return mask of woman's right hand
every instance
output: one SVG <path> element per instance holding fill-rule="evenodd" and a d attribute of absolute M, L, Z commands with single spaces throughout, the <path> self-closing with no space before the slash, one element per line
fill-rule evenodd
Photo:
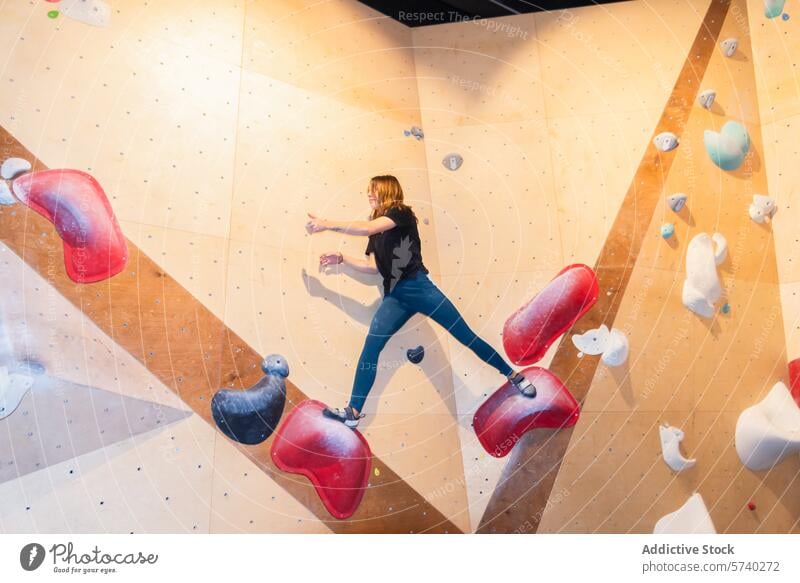
<path fill-rule="evenodd" d="M 332 253 L 325 253 L 320 256 L 320 267 L 325 267 L 333 265 L 338 265 L 343 263 L 343 255 L 339 252 Z"/>

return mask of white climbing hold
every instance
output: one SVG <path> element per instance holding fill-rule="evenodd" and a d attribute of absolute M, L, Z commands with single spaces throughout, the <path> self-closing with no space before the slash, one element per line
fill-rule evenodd
<path fill-rule="evenodd" d="M 612 329 L 610 333 L 608 342 L 606 348 L 603 353 L 601 359 L 607 366 L 615 367 L 624 364 L 628 358 L 629 348 L 628 340 L 624 333 L 617 329 Z"/>
<path fill-rule="evenodd" d="M 83 23 L 91 26 L 102 27 L 109 26 L 111 15 L 111 10 L 108 4 L 100 0 L 61 0 L 59 7 L 61 12 L 66 16 Z"/>
<path fill-rule="evenodd" d="M 677 193 L 668 197 L 667 198 L 667 204 L 673 212 L 678 213 L 683 209 L 688 199 L 687 195 L 683 193 Z"/>
<path fill-rule="evenodd" d="M 760 402 L 742 412 L 737 421 L 735 436 L 735 447 L 741 461 L 749 470 L 757 471 L 770 469 L 788 456 L 800 454 L 800 409 L 793 399 L 785 384 L 779 381 L 772 388 L 766 397 Z"/>
<path fill-rule="evenodd" d="M 572 336 L 572 341 L 575 347 L 584 354 L 593 355 L 597 355 L 601 354 L 605 351 L 609 341 L 610 332 L 606 325 L 601 325 L 599 328 L 590 330 L 582 334 L 576 334 Z"/>
<path fill-rule="evenodd" d="M 698 96 L 698 104 L 705 109 L 709 109 L 712 107 L 716 97 L 716 91 L 709 89 L 701 92 Z"/>
<path fill-rule="evenodd" d="M 653 531 L 654 534 L 716 534 L 716 530 L 700 493 L 694 493 L 678 510 L 666 515 L 658 520 Z"/>
<path fill-rule="evenodd" d="M 463 157 L 457 153 L 452 153 L 447 155 L 443 158 L 442 163 L 448 170 L 455 171 L 459 169 L 463 163 Z"/>
<path fill-rule="evenodd" d="M 724 262 L 727 255 L 727 250 L 728 248 L 727 241 L 724 236 L 719 233 L 714 233 L 711 238 L 715 248 L 714 255 L 715 264 L 719 265 Z"/>
<path fill-rule="evenodd" d="M 7 367 L 0 367 L 0 420 L 4 419 L 14 412 L 27 392 L 31 387 L 33 383 L 33 379 L 26 375 L 8 373 Z"/>
<path fill-rule="evenodd" d="M 572 335 L 572 342 L 579 351 L 580 357 L 584 355 L 602 355 L 601 359 L 607 366 L 618 366 L 624 363 L 627 359 L 629 348 L 627 337 L 620 331 L 616 329 L 609 330 L 606 325 L 602 325 L 598 328 L 588 331 L 583 334 Z"/>
<path fill-rule="evenodd" d="M 682 299 L 684 306 L 701 317 L 710 318 L 714 315 L 716 301 L 721 297 L 722 291 L 716 267 L 723 262 L 727 253 L 727 242 L 719 232 L 710 237 L 707 233 L 700 233 L 691 240 L 687 249 L 686 266 L 686 279 L 683 286 Z"/>
<path fill-rule="evenodd" d="M 731 37 L 724 40 L 720 43 L 720 46 L 724 55 L 729 58 L 734 55 L 738 47 L 738 39 L 734 37 Z"/>
<path fill-rule="evenodd" d="M 662 132 L 655 137 L 653 141 L 654 145 L 662 152 L 667 152 L 673 150 L 679 145 L 679 141 L 676 135 L 671 132 Z"/>
<path fill-rule="evenodd" d="M 0 167 L 0 177 L 7 180 L 12 179 L 21 174 L 30 170 L 31 170 L 31 166 L 30 162 L 21 158 L 13 157 L 5 160 Z"/>
<path fill-rule="evenodd" d="M 749 207 L 749 215 L 752 220 L 760 224 L 767 223 L 771 221 L 777 211 L 776 201 L 770 197 L 764 195 L 754 194 L 753 197 L 753 202 Z"/>
<path fill-rule="evenodd" d="M 680 429 L 663 423 L 659 428 L 662 451 L 662 455 L 665 462 L 673 471 L 678 472 L 693 467 L 696 463 L 696 459 L 688 459 L 684 457 L 680 451 L 680 444 L 686 434 Z"/>
<path fill-rule="evenodd" d="M 16 200 L 12 194 L 11 190 L 6 182 L 0 182 L 0 205 L 7 206 L 15 204 Z"/>

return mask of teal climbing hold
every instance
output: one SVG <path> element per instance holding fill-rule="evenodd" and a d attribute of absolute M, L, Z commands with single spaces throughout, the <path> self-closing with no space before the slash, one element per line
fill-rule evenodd
<path fill-rule="evenodd" d="M 726 303 L 722 306 L 721 310 L 723 314 L 727 314 L 729 313 L 731 309 L 729 304 L 727 303 Z"/>
<path fill-rule="evenodd" d="M 785 3 L 785 0 L 764 0 L 764 11 L 766 18 L 770 19 L 779 16 L 783 11 Z"/>
<path fill-rule="evenodd" d="M 708 155 L 717 166 L 726 171 L 735 170 L 741 165 L 749 150 L 750 144 L 749 134 L 743 125 L 734 121 L 727 121 L 718 133 L 707 129 L 704 134 L 704 142 Z"/>
<path fill-rule="evenodd" d="M 664 223 L 661 227 L 661 235 L 663 239 L 668 239 L 674 235 L 675 229 L 674 225 L 671 223 Z"/>

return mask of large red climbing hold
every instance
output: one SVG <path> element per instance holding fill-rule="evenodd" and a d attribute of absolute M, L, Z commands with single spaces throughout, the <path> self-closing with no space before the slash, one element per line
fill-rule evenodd
<path fill-rule="evenodd" d="M 789 370 L 790 390 L 791 395 L 795 402 L 800 406 L 800 358 L 791 361 L 788 365 Z"/>
<path fill-rule="evenodd" d="M 356 430 L 351 429 L 338 421 L 326 418 L 322 414 L 325 404 L 314 400 L 305 400 L 295 407 L 278 429 L 271 451 L 273 461 L 281 470 L 306 476 L 312 483 L 327 510 L 337 519 L 346 519 L 356 511 L 364 495 L 370 474 L 372 454 L 365 438 Z"/>
<path fill-rule="evenodd" d="M 523 395 L 517 388 L 507 382 L 488 398 L 479 408 L 473 418 L 473 427 L 481 444 L 490 455 L 500 458 L 506 456 L 523 435 L 529 431 L 539 428 L 561 428 L 570 427 L 576 424 L 580 413 L 579 405 L 567 388 L 556 375 L 545 369 L 538 367 L 530 367 L 521 372 L 536 387 L 536 396 L 531 398 Z"/>
<path fill-rule="evenodd" d="M 92 283 L 104 280 L 117 274 L 125 268 L 128 256 L 127 244 L 105 193 L 99 183 L 89 174 L 76 170 L 48 170 L 23 174 L 13 181 L 13 192 L 22 202 L 51 222 L 62 239 L 66 272 L 75 283 Z"/>
<path fill-rule="evenodd" d="M 506 321 L 503 332 L 503 342 L 506 353 L 515 364 L 522 365 L 534 364 L 543 358 L 549 347 L 581 317 L 586 313 L 597 300 L 599 289 L 597 278 L 590 267 L 580 264 L 574 264 L 566 267 L 542 290 L 529 302 L 518 310 Z"/>

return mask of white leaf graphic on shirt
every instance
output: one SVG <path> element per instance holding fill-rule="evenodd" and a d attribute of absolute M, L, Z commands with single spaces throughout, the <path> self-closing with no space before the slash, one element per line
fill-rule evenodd
<path fill-rule="evenodd" d="M 401 239 L 400 243 L 393 251 L 393 256 L 391 274 L 390 291 L 393 289 L 395 284 L 399 281 L 402 276 L 404 268 L 408 266 L 412 258 L 411 245 L 411 238 L 407 236 Z"/>

